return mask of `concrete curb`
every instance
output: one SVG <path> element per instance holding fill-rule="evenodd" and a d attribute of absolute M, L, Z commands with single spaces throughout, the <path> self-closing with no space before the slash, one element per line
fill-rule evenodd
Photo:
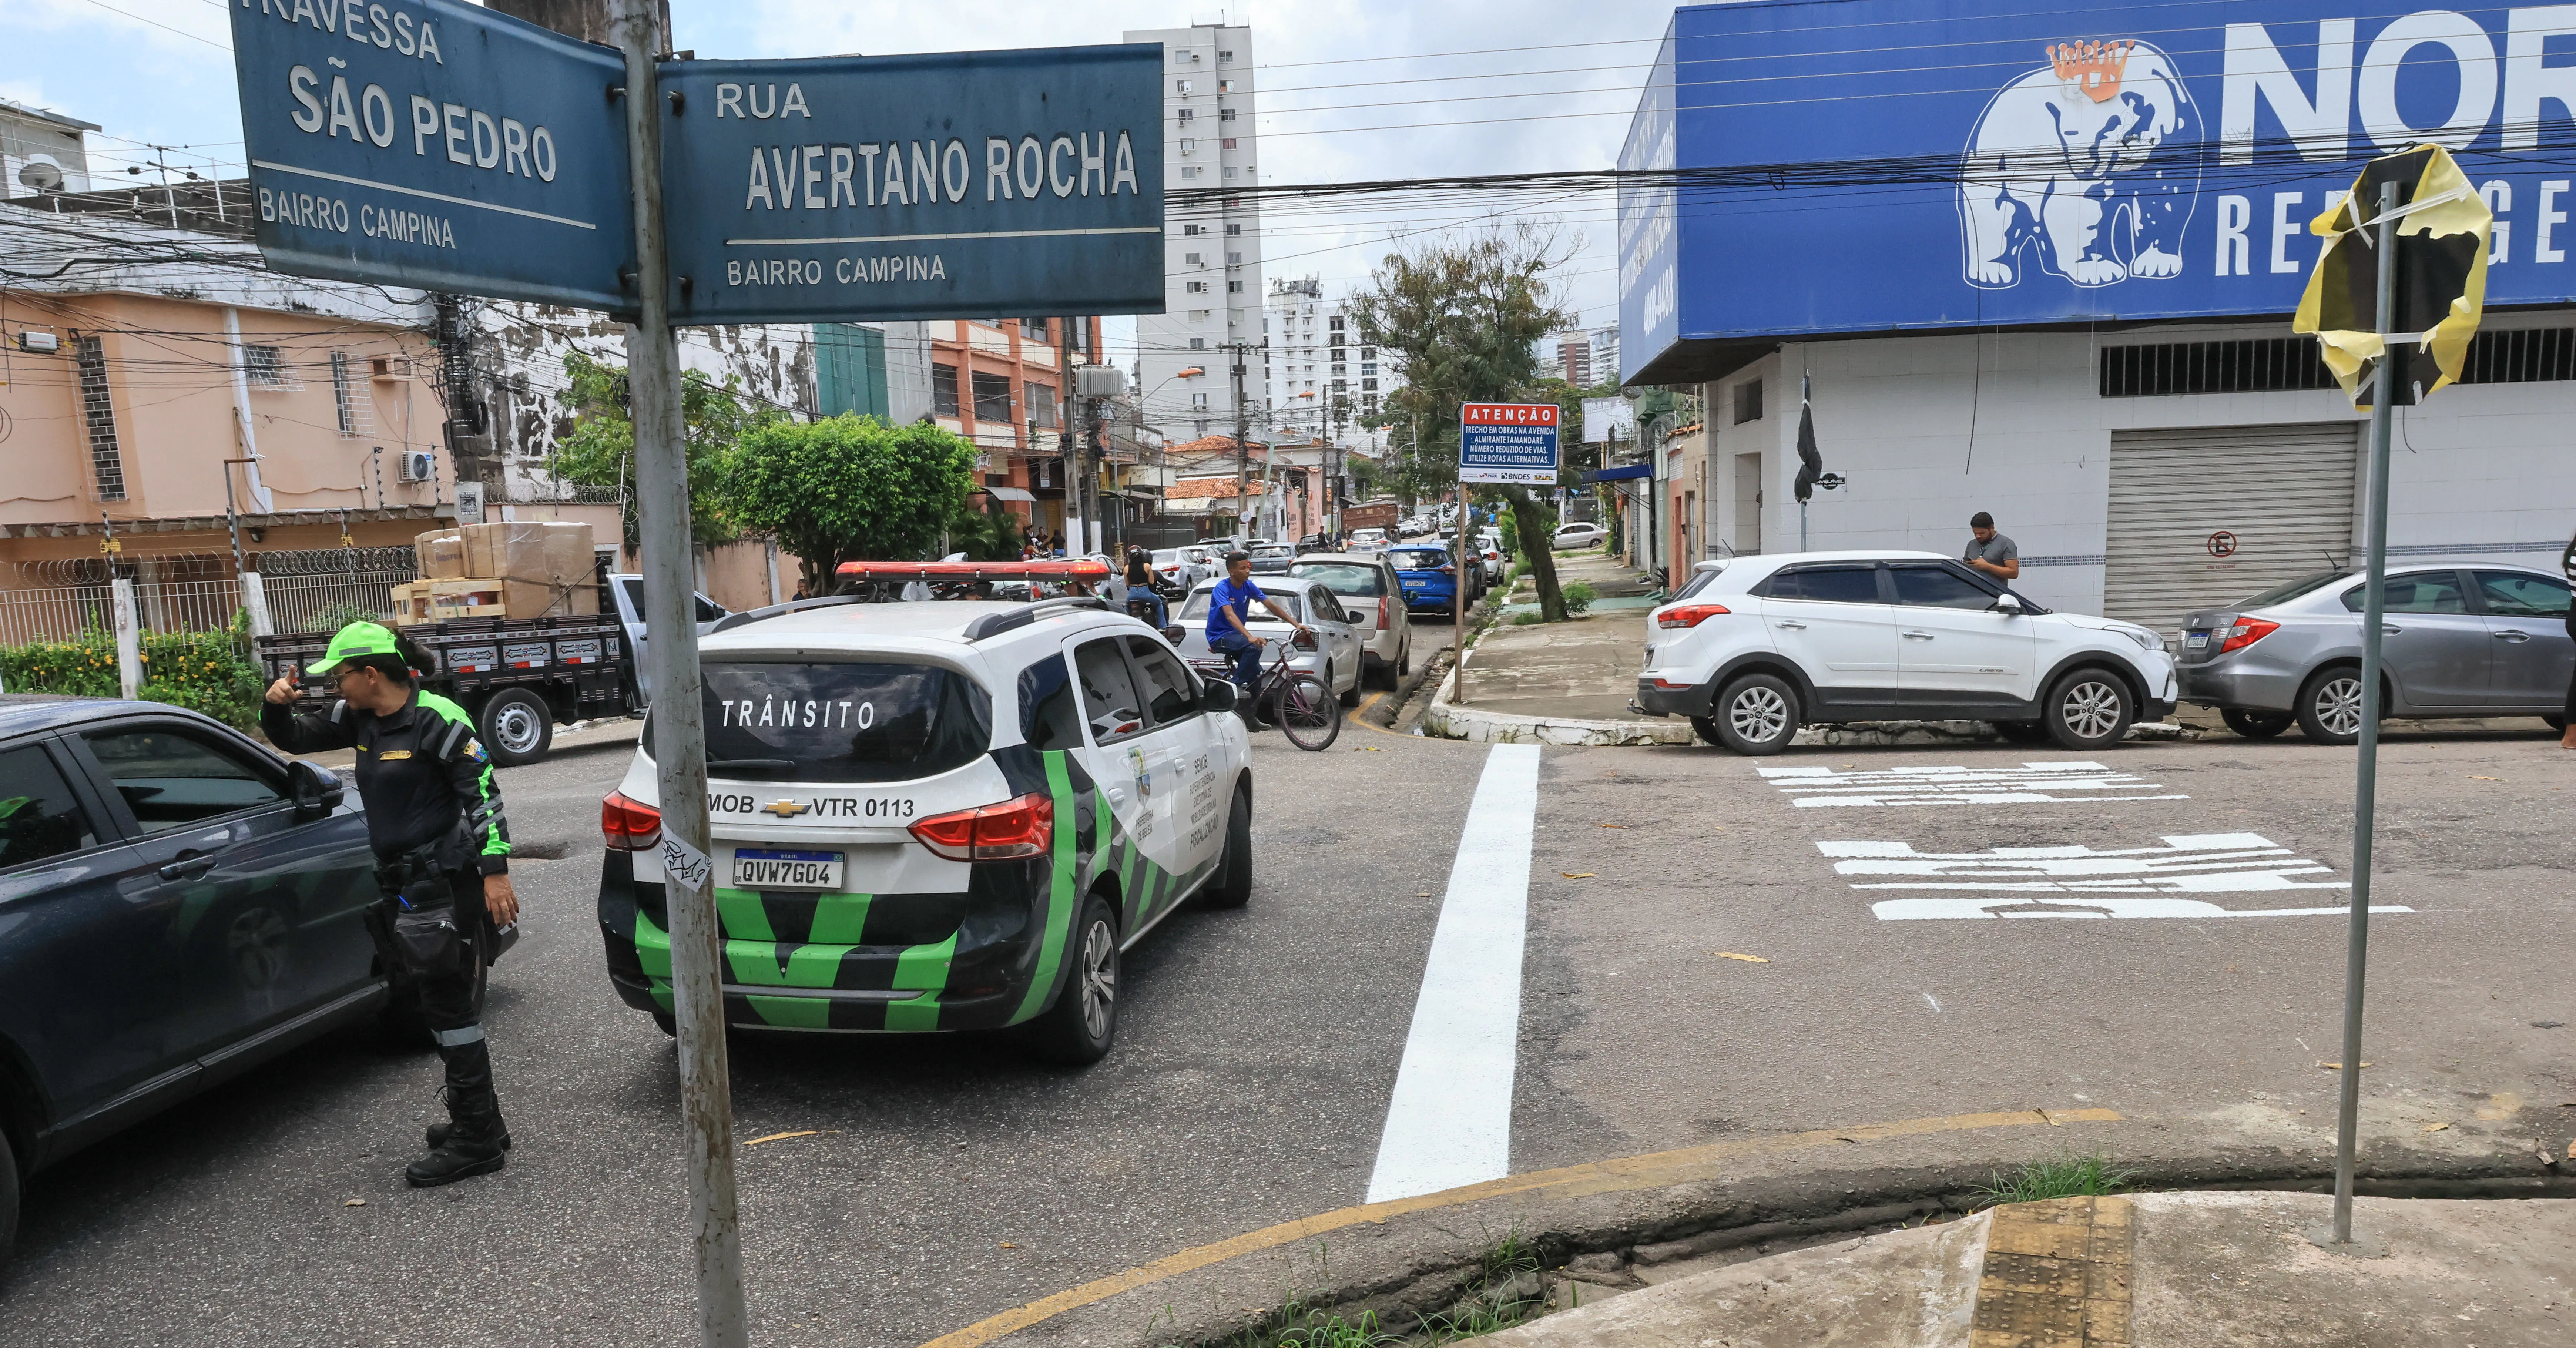
<path fill-rule="evenodd" d="M 1092 1348 L 1160 1348 L 1224 1343 L 1288 1300 L 1351 1318 L 1373 1311 L 1384 1327 L 1399 1331 L 1471 1293 L 1486 1253 L 1507 1237 L 1533 1244 L 1551 1268 L 1584 1253 L 1616 1251 L 1622 1263 L 1658 1264 L 1749 1246 L 1768 1253 L 1842 1235 L 1971 1212 L 1993 1167 L 2040 1155 L 2175 1142 L 2210 1144 L 2199 1155 L 2119 1156 L 2137 1190 L 2276 1189 L 2316 1192 L 2332 1187 L 2331 1139 L 2306 1148 L 2230 1145 L 2201 1120 L 2074 1119 L 2033 1110 L 2046 1126 L 1925 1132 L 1902 1124 L 1825 1133 L 1831 1151 L 1805 1146 L 1808 1137 L 1748 1139 L 1720 1163 L 1657 1167 L 1655 1156 L 1603 1163 L 1594 1181 L 1515 1193 L 1506 1180 L 1459 1193 L 1496 1190 L 1492 1196 L 1378 1217 L 1365 1208 L 1325 1214 L 1178 1254 L 944 1335 L 924 1348 L 976 1348 L 991 1343 Z M 2576 1180 L 2505 1141 L 2476 1154 L 2431 1152 L 2383 1135 L 2366 1139 L 2359 1192 L 2384 1197 L 2576 1197 Z"/>
<path fill-rule="evenodd" d="M 1547 744 L 1571 747 L 1693 744 L 1699 740 L 1689 721 L 1680 719 L 1624 721 L 1522 716 L 1451 703 L 1443 689 L 1420 721 L 1426 735 L 1474 742 Z M 1794 747 L 1924 746 L 2006 743 L 1988 722 L 1979 721 L 1888 721 L 1806 726 L 1791 741 Z M 2198 739 L 2201 732 L 2172 723 L 2133 724 L 2125 738 L 2129 742 Z"/>

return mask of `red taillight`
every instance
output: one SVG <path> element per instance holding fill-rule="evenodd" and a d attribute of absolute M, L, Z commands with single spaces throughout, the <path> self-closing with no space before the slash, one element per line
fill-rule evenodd
<path fill-rule="evenodd" d="M 1656 619 L 1658 628 L 1671 629 L 1685 629 L 1694 627 L 1709 617 L 1728 614 L 1730 610 L 1722 605 L 1710 603 L 1677 605 L 1661 612 Z"/>
<path fill-rule="evenodd" d="M 1390 598 L 1382 595 L 1378 607 L 1376 626 L 1380 629 L 1385 629 L 1391 626 Z"/>
<path fill-rule="evenodd" d="M 606 847 L 611 850 L 642 851 L 657 846 L 661 829 L 661 817 L 657 808 L 639 802 L 614 791 L 602 801 L 601 826 Z"/>
<path fill-rule="evenodd" d="M 909 826 L 909 832 L 936 855 L 955 860 L 1000 860 L 1047 855 L 1052 847 L 1054 804 L 1049 794 L 1032 793 L 1013 800 L 921 819 Z"/>
<path fill-rule="evenodd" d="M 2236 624 L 2219 630 L 2223 640 L 2217 653 L 2223 654 L 2249 646 L 2279 628 L 2279 623 L 2249 617 L 2239 619 Z"/>

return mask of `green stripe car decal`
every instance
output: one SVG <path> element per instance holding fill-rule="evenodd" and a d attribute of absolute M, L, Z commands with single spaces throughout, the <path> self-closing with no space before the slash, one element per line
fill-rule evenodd
<path fill-rule="evenodd" d="M 936 1030 L 939 1011 L 937 994 L 946 984 L 957 938 L 953 935 L 941 944 L 911 947 L 899 957 L 892 985 L 896 990 L 919 989 L 928 995 L 908 1001 L 889 1004 L 886 1009 L 885 1028 L 890 1031 Z"/>
<path fill-rule="evenodd" d="M 1067 826 L 1054 830 L 1052 880 L 1047 894 L 1038 964 L 1034 976 L 1012 1023 L 1019 1023 L 1034 1017 L 1050 1003 L 1075 910 L 1075 827 Z M 1065 752 L 1050 750 L 1041 755 L 1057 818 L 1071 825 L 1077 819 L 1074 795 L 1066 769 Z"/>
<path fill-rule="evenodd" d="M 860 944 L 873 895 L 860 894 L 820 894 L 815 896 L 815 906 L 809 933 L 809 940 L 819 943 Z"/>

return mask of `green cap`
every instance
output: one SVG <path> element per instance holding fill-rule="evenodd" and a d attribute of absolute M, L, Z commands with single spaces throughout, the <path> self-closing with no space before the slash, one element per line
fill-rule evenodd
<path fill-rule="evenodd" d="M 376 655 L 400 655 L 393 632 L 381 624 L 370 622 L 356 622 L 343 627 L 334 635 L 323 658 L 308 667 L 308 674 L 327 677 L 348 661 Z"/>

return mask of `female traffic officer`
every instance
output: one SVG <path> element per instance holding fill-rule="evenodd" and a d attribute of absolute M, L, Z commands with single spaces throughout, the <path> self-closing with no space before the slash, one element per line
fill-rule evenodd
<path fill-rule="evenodd" d="M 343 627 L 308 673 L 332 679 L 339 697 L 322 716 L 293 713 L 296 680 L 282 677 L 267 690 L 261 729 L 280 749 L 297 754 L 353 747 L 381 897 L 368 923 L 389 968 L 401 971 L 396 994 L 413 996 L 444 1061 L 449 1123 L 428 1129 L 429 1153 L 407 1166 L 406 1178 L 415 1188 L 439 1185 L 501 1169 L 511 1140 L 497 1108 L 487 1042 L 472 999 L 477 963 L 498 929 L 515 924 L 518 904 L 507 872 L 508 836 L 494 774 L 466 713 L 451 700 L 415 688 L 416 672 L 435 667 L 427 653 L 383 625 L 364 621 Z"/>

